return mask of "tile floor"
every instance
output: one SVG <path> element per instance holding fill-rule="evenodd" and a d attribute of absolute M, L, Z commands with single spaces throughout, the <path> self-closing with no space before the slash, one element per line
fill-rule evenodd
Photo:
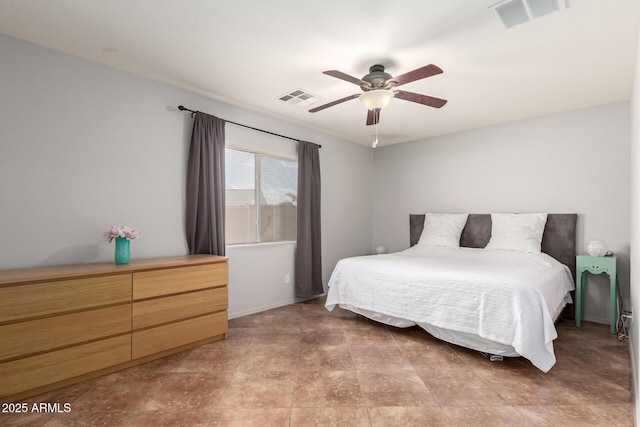
<path fill-rule="evenodd" d="M 70 403 L 71 413 L 0 414 L 0 425 L 7 426 L 311 426 L 319 425 L 364 426 L 633 426 L 632 384 L 628 346 L 608 333 L 608 326 L 589 323 L 578 329 L 569 321 L 558 324 L 559 337 L 555 344 L 557 364 L 548 374 L 543 374 L 524 359 L 508 359 L 503 362 L 490 362 L 476 352 L 438 341 L 419 329 L 399 329 L 382 325 L 339 309 L 329 313 L 324 309 L 323 298 L 231 320 L 228 339 L 26 400 L 30 406 L 33 402 Z"/>

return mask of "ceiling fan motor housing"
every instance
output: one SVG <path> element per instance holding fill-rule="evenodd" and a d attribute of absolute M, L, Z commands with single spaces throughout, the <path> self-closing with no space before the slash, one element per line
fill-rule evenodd
<path fill-rule="evenodd" d="M 362 80 L 368 84 L 362 84 L 360 88 L 364 91 L 367 91 L 379 89 L 389 89 L 397 85 L 397 82 L 393 81 L 393 76 L 385 72 L 385 66 L 378 64 L 372 65 L 369 69 L 369 74 L 362 77 Z"/>

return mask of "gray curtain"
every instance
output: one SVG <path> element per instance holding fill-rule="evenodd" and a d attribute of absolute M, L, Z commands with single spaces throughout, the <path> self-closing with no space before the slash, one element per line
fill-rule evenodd
<path fill-rule="evenodd" d="M 214 116 L 198 112 L 195 115 L 188 162 L 186 197 L 186 233 L 188 246 L 190 254 L 204 254 L 225 255 L 225 121 Z"/>
<path fill-rule="evenodd" d="M 321 234 L 320 201 L 321 189 L 319 155 L 319 145 L 303 141 L 298 142 L 298 187 L 297 210 L 297 241 L 295 259 L 295 293 L 297 297 L 306 298 L 323 293 L 321 255 Z"/>

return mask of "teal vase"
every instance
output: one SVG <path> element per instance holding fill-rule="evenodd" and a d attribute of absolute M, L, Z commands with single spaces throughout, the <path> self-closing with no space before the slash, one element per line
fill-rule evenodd
<path fill-rule="evenodd" d="M 124 238 L 115 238 L 115 263 L 119 265 L 128 264 L 130 259 L 130 241 Z"/>

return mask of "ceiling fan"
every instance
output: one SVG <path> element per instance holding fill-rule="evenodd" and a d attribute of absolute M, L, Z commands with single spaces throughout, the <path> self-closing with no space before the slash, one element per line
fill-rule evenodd
<path fill-rule="evenodd" d="M 442 69 L 435 65 L 431 64 L 394 77 L 387 73 L 383 65 L 378 64 L 370 66 L 368 74 L 359 79 L 337 70 L 329 70 L 322 73 L 360 86 L 362 93 L 350 95 L 309 110 L 309 112 L 314 113 L 355 98 L 360 98 L 368 110 L 366 125 L 373 125 L 378 123 L 381 109 L 385 107 L 392 98 L 396 98 L 425 105 L 436 108 L 440 108 L 446 104 L 447 100 L 402 90 L 393 90 L 398 86 L 443 73 Z"/>

